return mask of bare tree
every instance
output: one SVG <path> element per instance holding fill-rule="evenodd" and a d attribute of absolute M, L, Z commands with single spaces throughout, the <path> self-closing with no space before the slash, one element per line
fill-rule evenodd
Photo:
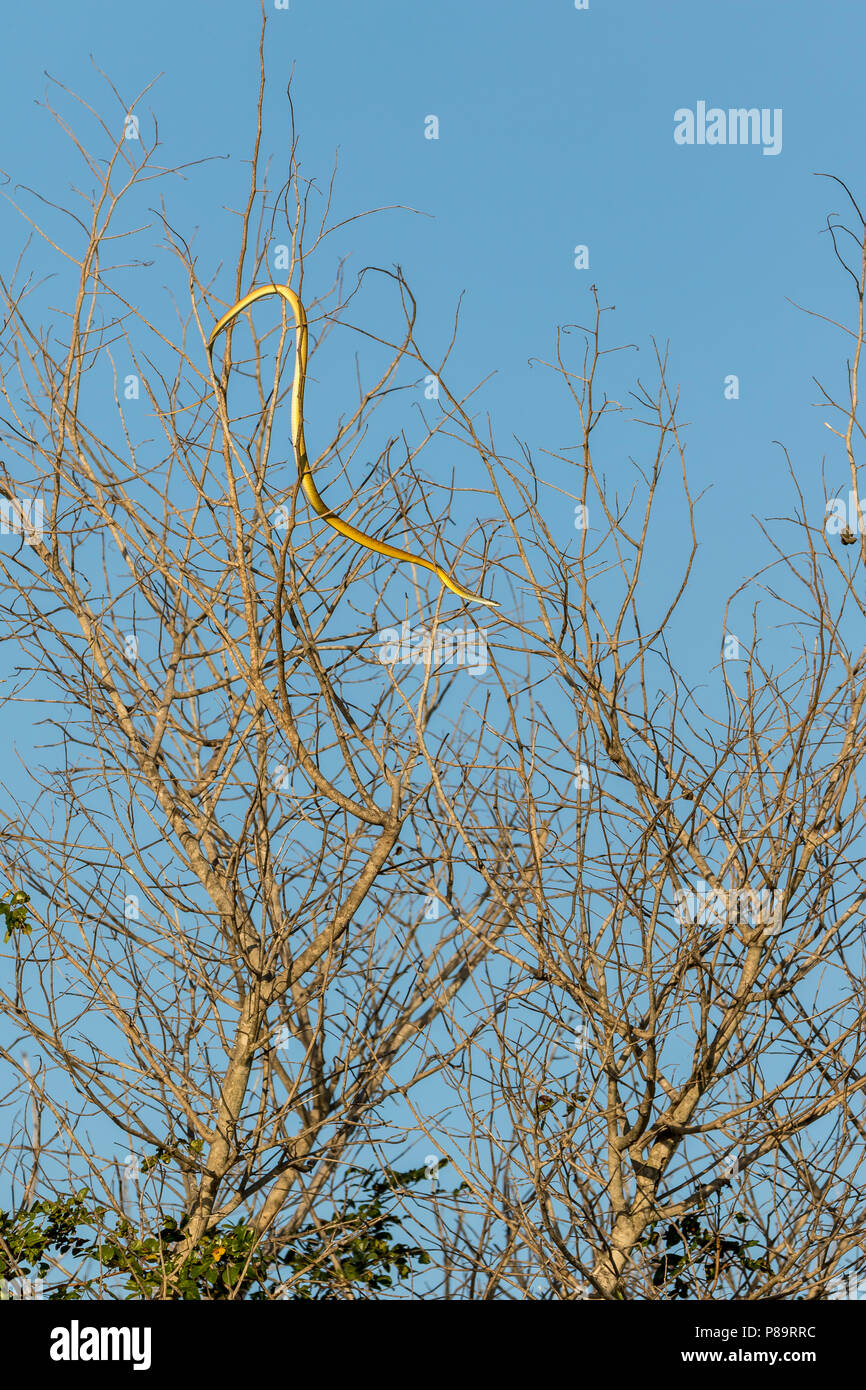
<path fill-rule="evenodd" d="M 570 365 L 560 333 L 553 366 L 570 393 L 579 419 L 576 555 L 562 545 L 544 495 L 555 475 L 524 459 L 491 469 L 536 606 L 517 627 L 532 663 L 522 692 L 503 681 L 511 722 L 510 802 L 500 798 L 502 815 L 520 814 L 512 866 L 488 875 L 495 901 L 520 887 L 523 846 L 543 824 L 548 848 L 535 859 L 532 912 L 519 916 L 496 945 L 509 971 L 490 991 L 496 1020 L 475 1042 L 472 1074 L 450 1069 L 462 1119 L 449 1138 L 454 1162 L 486 1216 L 481 1241 L 455 1240 L 451 1259 L 477 1297 L 784 1299 L 857 1297 L 863 1286 L 864 899 L 863 802 L 856 775 L 866 747 L 862 573 L 866 542 L 860 510 L 858 382 L 863 339 L 866 227 L 854 199 L 855 231 L 828 219 L 837 256 L 857 288 L 853 325 L 837 325 L 853 344 L 844 399 L 821 389 L 850 471 L 850 503 L 825 485 L 825 511 L 817 518 L 789 459 L 795 516 L 762 530 L 771 558 L 733 597 L 719 626 L 719 663 L 704 687 L 691 688 L 675 646 L 688 641 L 692 616 L 677 626 L 699 539 L 664 353 L 656 353 L 656 381 L 633 392 L 632 418 L 651 432 L 650 458 L 615 492 L 594 462 L 608 417 L 626 409 L 604 393 L 604 317 L 598 298 L 582 367 Z M 649 571 L 666 575 L 667 597 L 640 588 Z M 859 530 L 859 549 L 844 551 L 845 531 Z M 574 709 L 574 734 L 563 725 L 563 704 Z"/>
<path fill-rule="evenodd" d="M 263 56 L 249 194 L 238 220 L 236 271 L 217 300 L 164 208 L 161 225 L 190 300 L 174 331 L 143 312 L 147 279 L 133 302 L 123 268 L 109 265 L 140 187 L 161 175 L 155 142 L 121 102 L 119 131 L 99 118 L 106 152 L 88 153 L 58 112 L 96 186 L 68 253 L 71 274 L 49 329 L 28 308 L 37 287 L 24 268 L 4 282 L 2 497 L 12 543 L 3 552 L 6 640 L 14 645 L 18 676 L 6 699 L 31 701 L 51 751 L 29 762 L 2 829 L 3 876 L 29 900 L 30 935 L 13 931 L 14 981 L 2 999 L 15 1033 L 3 1055 L 40 1104 L 41 1136 L 23 1190 L 25 1208 L 85 1187 L 99 1203 L 98 1234 L 124 1229 L 140 1296 L 188 1297 L 190 1267 L 235 1260 L 220 1296 L 243 1296 L 251 1261 L 271 1256 L 285 1298 L 317 1276 L 339 1297 L 363 1296 L 364 1279 L 340 1276 L 346 1233 L 334 1215 L 353 1200 L 352 1176 L 376 1157 L 389 1172 L 401 1140 L 386 1111 L 430 1082 L 480 1024 L 462 994 L 507 922 L 485 883 L 455 878 L 452 832 L 428 816 L 446 769 L 459 786 L 473 760 L 494 757 L 503 737 L 479 744 L 458 703 L 484 659 L 484 639 L 465 606 L 403 565 L 424 637 L 406 636 L 409 607 L 389 602 L 388 567 L 307 513 L 287 439 L 291 340 L 269 306 L 230 330 L 219 380 L 209 372 L 206 342 L 215 319 L 249 284 L 270 278 L 266 254 L 275 237 L 308 310 L 316 372 L 333 329 L 358 361 L 356 396 L 340 414 L 308 389 L 324 446 L 313 466 L 320 484 L 371 531 L 410 538 L 414 549 L 470 572 L 484 556 L 446 530 L 455 484 L 425 486 L 416 461 L 452 418 L 428 421 L 412 297 L 399 271 L 383 273 L 361 329 L 348 316 L 374 274 L 346 293 L 330 220 L 331 190 L 322 197 L 301 176 L 293 134 L 290 183 L 272 197 L 262 167 Z M 445 1010 L 463 1021 L 459 1039 L 441 1049 L 434 1033 Z M 380 422 L 410 394 L 413 421 L 386 435 Z M 392 627 L 417 659 L 399 676 L 399 652 L 388 656 Z M 440 883 L 456 916 L 445 928 L 433 928 Z M 33 1144 L 17 1130 L 8 1153 L 14 1172 Z M 395 341 L 368 326 L 375 314 L 403 323 Z M 44 1064 L 28 1075 L 16 1047 L 24 1040 Z M 116 1286 L 117 1260 L 94 1286 L 107 1297 Z M 425 764 L 426 738 L 436 742 L 436 773 Z M 54 243 L 54 233 L 25 213 L 38 235 Z M 362 480 L 358 460 L 379 439 Z M 117 416 L 104 409 L 108 384 Z"/>
<path fill-rule="evenodd" d="M 365 273 L 347 290 L 330 201 L 302 178 L 293 122 L 290 181 L 272 197 L 262 167 L 263 56 L 249 192 L 239 217 L 232 283 L 205 271 L 163 207 L 161 225 L 190 304 L 173 325 L 144 315 L 146 267 L 108 265 L 141 186 L 166 174 L 120 102 L 122 132 L 103 124 L 104 158 L 75 143 L 95 183 L 51 329 L 25 267 L 2 285 L 3 498 L 12 544 L 2 551 L 6 633 L 19 661 L 10 700 L 30 699 L 54 742 L 41 770 L 31 757 L 2 832 L 2 873 L 30 914 L 10 921 L 14 978 L 1 997 L 14 1034 L 5 1050 L 20 1120 L 7 1149 L 22 1217 L 81 1182 L 99 1202 L 99 1233 L 123 1230 L 128 1259 L 107 1258 L 94 1286 L 107 1298 L 125 1273 L 142 1297 L 201 1297 L 197 1271 L 221 1269 L 209 1297 L 248 1297 L 254 1269 L 264 1296 L 368 1297 L 433 1256 L 416 1297 L 577 1299 L 822 1297 L 859 1271 L 863 1037 L 859 762 L 865 737 L 857 444 L 866 231 L 858 210 L 860 266 L 848 267 L 858 312 L 845 401 L 824 395 L 847 453 L 858 527 L 818 524 L 790 467 L 797 515 L 764 531 L 771 562 L 737 594 L 719 629 L 720 661 L 708 696 L 690 687 L 675 656 L 699 534 L 664 352 L 627 411 L 653 442 L 619 493 L 595 461 L 599 437 L 625 406 L 605 393 L 605 312 L 597 293 L 582 366 L 571 365 L 562 329 L 552 364 L 576 407 L 576 448 L 508 459 L 468 391 L 445 381 L 452 343 L 435 359 L 420 346 L 413 295 L 399 270 Z M 313 338 L 308 413 L 323 444 L 312 466 L 331 507 L 363 530 L 449 567 L 504 606 L 488 623 L 425 576 L 338 538 L 305 507 L 290 446 L 291 323 L 264 307 L 230 328 L 219 378 L 208 370 L 207 336 L 224 309 L 275 274 L 266 253 L 277 242 L 280 274 L 304 300 Z M 346 1249 L 382 1224 L 380 1195 L 353 1197 L 352 1176 L 373 1166 L 425 1245 L 373 1253 L 362 1277 L 347 1268 Z M 423 1194 L 401 1193 L 396 1161 L 425 1149 Z M 443 442 L 460 457 L 461 488 L 436 459 Z M 457 540 L 462 492 L 470 514 L 492 509 Z M 74 1231 L 82 1209 L 68 1204 L 52 1218 Z M 25 212 L 37 235 L 60 247 L 56 232 Z M 353 396 L 340 377 L 357 353 Z M 103 408 L 110 376 L 116 419 Z"/>

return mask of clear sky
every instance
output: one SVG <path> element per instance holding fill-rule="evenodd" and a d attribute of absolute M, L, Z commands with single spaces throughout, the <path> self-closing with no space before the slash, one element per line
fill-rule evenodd
<path fill-rule="evenodd" d="M 670 378 L 679 389 L 693 492 L 711 488 L 699 511 L 700 554 L 683 658 L 697 675 L 718 662 L 722 600 L 769 557 L 751 516 L 790 516 L 794 504 L 778 440 L 789 447 L 816 529 L 823 523 L 822 458 L 831 487 L 848 488 L 842 444 L 827 431 L 813 376 L 843 392 L 847 346 L 838 330 L 797 310 L 791 300 L 834 318 L 850 317 L 851 295 L 824 228 L 828 212 L 849 213 L 842 190 L 815 172 L 839 175 L 863 202 L 863 54 L 866 49 L 866 8 L 861 0 L 727 0 L 590 0 L 585 10 L 568 0 L 414 0 L 291 0 L 284 10 L 269 2 L 267 51 L 270 86 L 264 147 L 279 168 L 286 156 L 285 87 L 290 71 L 304 172 L 325 185 L 339 148 L 338 208 L 347 215 L 381 205 L 406 204 L 433 216 L 394 214 L 358 224 L 352 266 L 401 264 L 435 342 L 444 343 L 459 294 L 464 291 L 462 330 L 452 369 L 467 384 L 497 373 L 482 395 L 507 453 L 516 435 L 537 450 L 574 446 L 579 435 L 566 394 L 528 360 L 551 357 L 557 324 L 591 322 L 590 283 L 613 306 L 609 343 L 635 343 L 640 349 L 615 369 L 618 388 L 629 374 L 652 378 L 651 337 L 670 344 Z M 137 110 L 157 117 L 166 165 L 223 156 L 170 191 L 172 219 L 212 264 L 235 253 L 223 208 L 244 198 L 257 79 L 260 12 L 257 0 L 41 0 L 7 17 L 0 103 L 4 174 L 62 203 L 73 179 L 69 151 L 41 102 L 48 73 L 109 116 L 117 111 L 99 67 L 127 103 L 158 78 Z M 760 144 L 676 143 L 677 112 L 747 107 L 765 111 L 772 122 L 773 154 Z M 21 221 L 1 208 L 0 253 L 7 266 L 24 243 Z M 725 399 L 726 377 L 739 379 L 739 399 Z M 610 436 L 607 466 L 615 477 L 617 436 Z M 578 245 L 588 247 L 588 267 L 574 267 Z M 431 115 L 438 119 L 438 139 L 425 139 Z"/>

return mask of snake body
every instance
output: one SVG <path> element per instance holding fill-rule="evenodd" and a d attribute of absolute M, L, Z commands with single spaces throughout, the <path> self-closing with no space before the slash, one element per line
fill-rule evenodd
<path fill-rule="evenodd" d="M 500 606 L 494 601 L 484 599 L 463 587 L 445 570 L 434 562 L 367 535 L 345 521 L 327 505 L 316 487 L 306 450 L 304 431 L 303 403 L 308 351 L 308 329 L 305 311 L 299 298 L 289 286 L 269 284 L 254 288 L 218 319 L 209 336 L 207 347 L 210 364 L 213 372 L 213 345 L 219 334 L 250 305 L 260 299 L 275 294 L 280 295 L 290 306 L 295 322 L 295 341 L 296 355 L 291 404 L 292 442 L 300 484 L 307 499 L 317 514 L 339 533 L 364 548 L 396 560 L 422 566 L 435 574 L 445 586 L 463 600 L 491 607 Z"/>

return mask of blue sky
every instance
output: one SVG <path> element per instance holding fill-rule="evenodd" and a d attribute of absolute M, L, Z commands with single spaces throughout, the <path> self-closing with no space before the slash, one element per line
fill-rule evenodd
<path fill-rule="evenodd" d="M 828 212 L 849 213 L 842 190 L 814 172 L 837 174 L 862 197 L 862 72 L 866 11 L 861 3 L 733 0 L 723 6 L 684 0 L 591 0 L 584 11 L 568 0 L 441 0 L 434 6 L 397 0 L 289 0 L 289 9 L 268 8 L 269 91 L 264 151 L 285 164 L 285 84 L 291 70 L 303 169 L 324 186 L 339 148 L 338 209 L 347 215 L 381 205 L 406 204 L 432 216 L 397 213 L 359 223 L 348 243 L 352 267 L 400 264 L 418 300 L 428 341 L 444 345 L 460 292 L 466 292 L 452 371 L 466 384 L 496 372 L 482 395 L 505 453 L 516 435 L 541 451 L 576 444 L 578 428 L 564 390 L 528 360 L 551 357 L 557 324 L 591 322 L 590 283 L 616 312 L 609 319 L 609 343 L 633 343 L 640 350 L 614 360 L 611 393 L 626 392 L 634 374 L 651 377 L 651 336 L 670 345 L 670 380 L 679 387 L 693 492 L 712 487 L 699 512 L 701 548 L 680 657 L 695 675 L 717 663 L 722 600 L 767 557 L 752 517 L 790 515 L 793 502 L 778 441 L 788 445 L 817 528 L 822 520 L 821 462 L 826 455 L 830 485 L 848 489 L 842 445 L 826 430 L 813 375 L 842 392 L 846 343 L 832 327 L 795 309 L 790 299 L 837 319 L 850 316 L 851 296 L 824 229 Z M 41 101 L 48 73 L 112 118 L 120 111 L 94 64 L 109 76 L 125 103 L 158 78 L 137 111 L 157 116 L 166 165 L 225 155 L 169 188 L 171 215 L 211 265 L 235 252 L 224 205 L 238 206 L 245 194 L 258 65 L 259 5 L 251 0 L 152 0 L 148 4 L 46 1 L 18 9 L 0 97 L 4 173 L 61 202 L 79 174 Z M 767 156 L 759 146 L 677 145 L 674 112 L 699 104 L 782 110 L 781 151 Z M 24 243 L 21 223 L 0 210 L 0 246 L 7 265 Z M 615 432 L 603 444 L 612 477 L 621 462 Z M 727 375 L 739 377 L 739 400 L 724 399 Z M 589 248 L 588 269 L 573 265 L 576 245 Z M 425 120 L 438 117 L 438 139 L 425 139 Z M 26 739 L 27 707 L 16 734 Z"/>
<path fill-rule="evenodd" d="M 755 565 L 757 533 L 749 515 L 791 514 L 779 440 L 788 445 L 821 525 L 820 463 L 826 452 L 832 480 L 846 486 L 841 448 L 825 428 L 811 376 L 842 384 L 845 345 L 832 328 L 795 310 L 789 298 L 834 317 L 847 312 L 846 285 L 822 230 L 827 212 L 845 210 L 843 192 L 813 172 L 837 173 L 856 189 L 862 128 L 860 58 L 866 13 L 855 3 L 696 4 L 592 0 L 584 11 L 567 2 L 535 4 L 447 0 L 432 7 L 377 0 L 291 0 L 284 11 L 270 3 L 268 43 L 270 87 L 264 148 L 279 169 L 286 135 L 285 83 L 291 68 L 304 171 L 324 185 L 339 148 L 338 207 L 346 213 L 403 203 L 433 215 L 421 218 L 398 213 L 360 223 L 352 234 L 350 266 L 401 264 L 418 299 L 429 343 L 444 342 L 460 291 L 466 291 L 454 368 L 464 383 L 497 373 L 481 399 L 507 452 L 516 434 L 538 449 L 574 444 L 577 429 L 562 388 L 527 359 L 550 357 L 557 323 L 589 322 L 591 282 L 616 312 L 608 317 L 610 339 L 640 347 L 619 360 L 614 386 L 626 390 L 632 373 L 649 375 L 650 335 L 670 345 L 670 377 L 680 388 L 693 488 L 713 487 L 702 513 L 698 570 L 702 613 L 719 602 Z M 170 213 L 185 231 L 197 226 L 197 250 L 213 264 L 233 250 L 222 206 L 238 204 L 245 190 L 260 19 L 257 3 L 64 5 L 52 0 L 16 18 L 15 53 L 0 95 L 7 144 L 1 164 L 12 179 L 61 196 L 75 174 L 67 145 L 38 106 L 49 72 L 112 119 L 115 106 L 94 62 L 111 78 L 125 102 L 158 77 L 139 110 L 157 117 L 166 164 L 228 155 L 169 188 Z M 755 146 L 678 146 L 674 141 L 674 112 L 706 106 L 782 109 L 782 149 L 772 156 Z M 719 634 L 704 625 L 693 634 L 704 663 L 717 660 Z M 5 257 L 21 247 L 22 227 L 4 214 L 0 227 Z M 739 376 L 739 400 L 724 399 L 725 376 Z M 589 247 L 589 269 L 574 269 L 574 246 Z M 439 120 L 439 139 L 424 139 L 425 117 Z M 610 467 L 616 468 L 618 444 L 610 439 Z"/>

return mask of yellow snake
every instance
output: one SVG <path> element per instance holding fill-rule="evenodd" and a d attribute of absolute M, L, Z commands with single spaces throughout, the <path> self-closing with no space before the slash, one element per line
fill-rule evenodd
<path fill-rule="evenodd" d="M 256 287 L 236 303 L 217 321 L 209 336 L 207 347 L 210 364 L 213 372 L 213 345 L 216 338 L 237 316 L 258 299 L 274 294 L 282 296 L 290 306 L 295 320 L 296 361 L 292 391 L 291 422 L 293 445 L 300 482 L 305 495 L 317 514 L 339 533 L 363 547 L 394 559 L 422 566 L 434 573 L 447 588 L 464 600 L 491 607 L 499 607 L 495 601 L 486 600 L 464 588 L 436 563 L 369 536 L 347 523 L 327 507 L 314 482 L 305 446 L 303 415 L 303 402 L 308 349 L 308 329 L 305 311 L 297 295 L 288 286 L 271 284 Z"/>

